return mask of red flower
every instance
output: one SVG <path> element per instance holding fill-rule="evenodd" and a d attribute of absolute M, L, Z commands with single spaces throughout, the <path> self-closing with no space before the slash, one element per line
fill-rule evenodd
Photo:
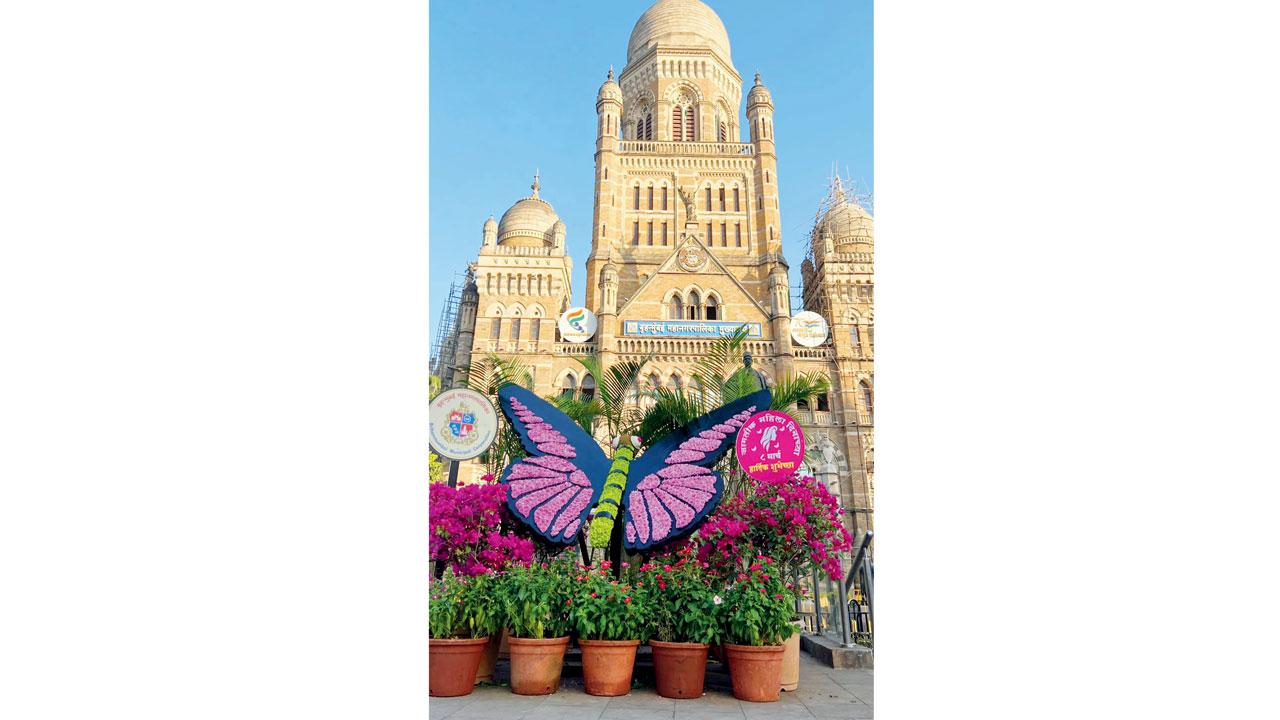
<path fill-rule="evenodd" d="M 624 598 L 624 604 L 628 604 L 631 602 L 631 598 L 629 596 Z"/>
<path fill-rule="evenodd" d="M 594 591 L 590 593 L 590 597 L 595 598 L 599 597 L 598 596 L 596 592 Z"/>

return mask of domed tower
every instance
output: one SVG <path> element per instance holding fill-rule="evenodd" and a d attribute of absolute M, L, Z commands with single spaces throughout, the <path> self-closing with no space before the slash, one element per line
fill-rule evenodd
<path fill-rule="evenodd" d="M 458 311 L 458 333 L 452 377 L 441 379 L 448 383 L 445 387 L 455 387 L 461 385 L 465 379 L 467 371 L 470 365 L 479 300 L 479 293 L 473 272 L 469 268 Z"/>
<path fill-rule="evenodd" d="M 477 291 L 473 348 L 482 353 L 532 352 L 550 351 L 555 338 L 554 325 L 561 308 L 571 295 L 572 258 L 566 254 L 567 228 L 550 203 L 541 197 L 540 175 L 535 173 L 530 194 L 514 203 L 496 223 L 491 217 L 484 223 L 482 247 L 473 266 Z"/>
<path fill-rule="evenodd" d="M 758 190 L 756 209 L 756 223 L 763 231 L 763 241 L 768 253 L 781 253 L 781 231 L 776 149 L 773 133 L 773 105 L 771 94 L 761 80 L 760 74 L 756 72 L 753 86 L 748 96 L 747 115 L 750 126 L 750 136 L 758 161 L 755 167 L 755 183 Z"/>
<path fill-rule="evenodd" d="M 484 224 L 482 233 L 483 237 L 482 246 L 488 248 L 492 248 L 496 246 L 498 230 L 498 224 L 491 215 Z"/>

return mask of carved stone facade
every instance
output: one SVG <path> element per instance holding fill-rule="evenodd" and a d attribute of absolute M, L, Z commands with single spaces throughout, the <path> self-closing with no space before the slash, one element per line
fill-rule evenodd
<path fill-rule="evenodd" d="M 604 365 L 652 352 L 657 355 L 645 371 L 647 385 L 690 385 L 693 365 L 714 341 L 712 337 L 679 337 L 669 332 L 640 331 L 634 323 L 678 320 L 704 325 L 710 322 L 748 323 L 753 332 L 746 346 L 768 381 L 796 372 L 817 371 L 832 377 L 831 396 L 796 413 L 814 442 L 818 432 L 827 433 L 841 458 L 841 495 L 861 532 L 870 526 L 870 482 L 863 472 L 871 441 L 871 217 L 851 202 L 834 206 L 821 221 L 832 246 L 804 273 L 805 305 L 826 317 L 833 331 L 827 343 L 817 348 L 792 347 L 789 267 L 782 253 L 773 100 L 757 73 L 746 95 L 746 127 L 740 126 L 744 82 L 732 62 L 729 38 L 717 14 L 699 0 L 659 0 L 647 9 L 633 28 L 625 67 L 615 81 L 613 70 L 598 91 L 593 219 L 590 253 L 586 261 L 585 305 L 598 316 L 598 331 L 588 343 L 561 342 L 555 324 L 571 298 L 572 259 L 564 253 L 565 226 L 541 197 L 536 177 L 532 195 L 517 202 L 497 223 L 490 217 L 459 315 L 458 369 L 482 355 L 519 356 L 534 369 L 534 391 L 545 396 L 595 383 L 570 355 L 597 353 Z M 465 482 L 482 472 L 476 463 L 466 463 L 460 474 Z M 851 212 L 860 222 L 845 221 Z"/>

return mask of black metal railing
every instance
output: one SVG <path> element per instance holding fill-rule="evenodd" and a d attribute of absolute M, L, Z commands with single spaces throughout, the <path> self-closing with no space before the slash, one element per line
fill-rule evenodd
<path fill-rule="evenodd" d="M 847 647 L 852 642 L 873 646 L 874 618 L 874 566 L 870 558 L 869 547 L 875 533 L 868 531 L 861 542 L 852 564 L 841 586 L 843 598 L 842 618 L 844 626 L 841 639 Z"/>

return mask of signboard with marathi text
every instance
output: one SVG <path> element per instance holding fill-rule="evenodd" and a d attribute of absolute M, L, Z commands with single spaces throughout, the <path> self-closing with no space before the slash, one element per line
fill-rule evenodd
<path fill-rule="evenodd" d="M 623 334 L 630 336 L 653 337 L 678 337 L 711 338 L 733 335 L 739 327 L 746 326 L 748 330 L 747 335 L 748 339 L 758 339 L 763 337 L 761 324 L 752 322 L 709 321 L 704 320 L 624 320 Z"/>
<path fill-rule="evenodd" d="M 736 443 L 737 461 L 747 475 L 757 480 L 774 480 L 786 478 L 798 472 L 804 460 L 805 450 L 804 434 L 796 420 L 786 413 L 774 410 L 765 410 L 750 417 L 738 432 Z"/>

